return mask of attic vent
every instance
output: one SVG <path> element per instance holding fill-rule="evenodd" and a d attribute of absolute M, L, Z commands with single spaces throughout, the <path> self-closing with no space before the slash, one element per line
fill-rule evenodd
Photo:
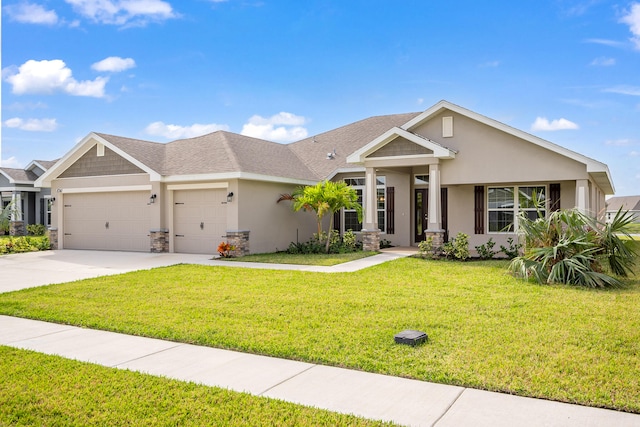
<path fill-rule="evenodd" d="M 99 143 L 97 143 L 97 156 L 100 157 L 104 156 L 105 154 L 105 147 L 103 144 Z"/>
<path fill-rule="evenodd" d="M 452 116 L 442 117 L 442 136 L 446 138 L 447 137 L 453 137 L 453 118 Z"/>

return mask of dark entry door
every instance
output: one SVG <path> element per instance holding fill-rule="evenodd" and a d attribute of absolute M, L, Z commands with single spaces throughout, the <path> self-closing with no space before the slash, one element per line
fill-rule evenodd
<path fill-rule="evenodd" d="M 428 189 L 414 189 L 414 204 L 415 208 L 414 219 L 414 234 L 415 242 L 417 243 L 425 239 L 424 233 L 428 227 Z M 448 197 L 447 188 L 441 188 L 441 225 L 445 232 L 444 241 L 448 241 Z"/>
<path fill-rule="evenodd" d="M 424 234 L 428 227 L 428 189 L 414 189 L 414 234 L 415 242 L 419 242 L 423 241 L 425 237 Z"/>

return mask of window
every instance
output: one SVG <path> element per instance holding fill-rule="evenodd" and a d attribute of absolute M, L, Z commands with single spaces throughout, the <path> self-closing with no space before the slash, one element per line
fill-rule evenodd
<path fill-rule="evenodd" d="M 48 227 L 51 226 L 51 216 L 53 203 L 52 198 L 49 197 L 45 198 L 46 210 L 45 215 L 44 217 L 45 221 L 44 225 Z"/>
<path fill-rule="evenodd" d="M 383 232 L 385 232 L 386 207 L 386 190 L 385 183 L 386 181 L 384 176 L 379 176 L 376 178 L 377 190 L 377 208 L 378 228 Z M 344 209 L 344 231 L 351 229 L 355 232 L 358 232 L 362 230 L 362 223 L 358 222 L 357 212 L 352 209 Z M 356 191 L 358 195 L 358 201 L 364 208 L 365 204 L 364 192 L 365 194 L 365 178 L 347 178 L 343 180 Z"/>
<path fill-rule="evenodd" d="M 517 217 L 519 212 L 524 212 L 530 220 L 536 219 L 539 215 L 546 216 L 546 190 L 545 186 L 515 186 L 511 187 L 492 187 L 488 188 L 488 226 L 489 232 L 514 232 L 517 227 Z M 543 207 L 539 211 L 536 207 L 536 202 Z"/>
<path fill-rule="evenodd" d="M 415 175 L 414 178 L 414 185 L 428 185 L 429 183 L 429 176 L 428 174 L 426 175 Z"/>

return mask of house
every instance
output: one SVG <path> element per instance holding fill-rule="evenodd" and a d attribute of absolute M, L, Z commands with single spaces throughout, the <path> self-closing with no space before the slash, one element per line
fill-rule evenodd
<path fill-rule="evenodd" d="M 9 203 L 14 202 L 15 206 L 19 206 L 11 222 L 10 235 L 25 235 L 25 225 L 38 224 L 50 225 L 51 214 L 50 207 L 50 192 L 48 188 L 41 188 L 35 185 L 35 181 L 54 165 L 56 161 L 33 160 L 25 169 L 0 167 L 0 208 L 4 209 Z"/>
<path fill-rule="evenodd" d="M 635 216 L 635 222 L 640 223 L 640 196 L 626 196 L 622 197 L 612 197 L 606 200 L 606 219 L 609 223 L 615 216 L 618 210 L 628 211 Z"/>
<path fill-rule="evenodd" d="M 442 101 L 422 112 L 371 117 L 291 144 L 279 144 L 222 131 L 189 139 L 158 143 L 95 133 L 89 134 L 35 182 L 37 186 L 50 187 L 55 200 L 52 216 L 52 241 L 60 248 L 69 248 L 212 253 L 220 241 L 227 240 L 236 245 L 239 253 L 261 253 L 287 248 L 290 242 L 307 240 L 316 228 L 313 214 L 295 213 L 284 203 L 275 203 L 281 194 L 324 180 L 344 180 L 360 194 L 365 211 L 363 224 L 358 224 L 356 212 L 345 210 L 336 215 L 336 229 L 357 231 L 367 248 L 377 249 L 381 238 L 399 246 L 416 245 L 430 235 L 441 242 L 461 231 L 469 235 L 470 248 L 492 239 L 502 245 L 518 229 L 518 212 L 536 215 L 533 199 L 544 201 L 544 214 L 558 208 L 578 208 L 594 215 L 605 208 L 605 196 L 615 192 L 608 168 L 602 163 L 449 102 Z"/>

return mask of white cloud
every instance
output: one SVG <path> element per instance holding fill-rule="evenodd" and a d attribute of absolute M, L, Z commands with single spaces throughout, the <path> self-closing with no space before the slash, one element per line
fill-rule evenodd
<path fill-rule="evenodd" d="M 136 67 L 135 61 L 131 58 L 124 58 L 112 56 L 95 63 L 91 67 L 92 69 L 101 72 L 120 72 L 132 68 Z"/>
<path fill-rule="evenodd" d="M 76 12 L 98 23 L 124 26 L 125 25 L 136 25 L 143 26 L 152 21 L 163 21 L 167 19 L 174 18 L 178 16 L 173 10 L 170 4 L 161 0 L 64 0 L 73 7 Z"/>
<path fill-rule="evenodd" d="M 499 66 L 501 62 L 497 60 L 493 60 L 495 61 L 490 61 L 480 64 L 480 67 L 483 68 L 495 68 Z"/>
<path fill-rule="evenodd" d="M 623 138 L 624 139 L 610 140 L 605 141 L 605 145 L 616 146 L 628 146 L 633 144 L 633 142 L 631 139 Z"/>
<path fill-rule="evenodd" d="M 595 66 L 612 66 L 616 64 L 616 60 L 613 58 L 602 57 L 598 57 L 591 62 L 590 65 Z"/>
<path fill-rule="evenodd" d="M 640 152 L 636 151 L 631 151 L 629 154 L 630 157 L 636 157 L 640 156 Z"/>
<path fill-rule="evenodd" d="M 58 21 L 58 16 L 54 10 L 46 10 L 43 6 L 24 2 L 16 4 L 5 6 L 4 10 L 11 20 L 23 23 L 38 24 L 55 25 Z"/>
<path fill-rule="evenodd" d="M 558 119 L 550 121 L 546 118 L 542 117 L 537 117 L 533 124 L 531 126 L 531 131 L 551 131 L 573 129 L 579 129 L 579 126 L 575 123 L 563 118 Z"/>
<path fill-rule="evenodd" d="M 612 47 L 621 47 L 625 44 L 623 43 L 618 41 L 606 39 L 602 39 L 592 38 L 593 39 L 589 39 L 585 40 L 585 42 L 590 43 L 599 44 Z"/>
<path fill-rule="evenodd" d="M 4 123 L 5 126 L 11 128 L 17 128 L 21 130 L 27 131 L 42 132 L 51 132 L 56 130 L 58 126 L 56 119 L 34 119 L 32 118 L 28 119 L 16 118 L 7 119 Z"/>
<path fill-rule="evenodd" d="M 631 40 L 635 45 L 636 49 L 640 50 L 640 3 L 633 3 L 627 15 L 623 16 L 620 21 L 625 24 L 629 25 L 629 29 L 632 34 Z"/>
<path fill-rule="evenodd" d="M 102 97 L 105 95 L 104 91 L 108 78 L 104 77 L 98 77 L 94 80 L 78 81 L 73 78 L 71 71 L 62 60 L 44 60 L 40 61 L 30 60 L 20 66 L 17 71 L 12 68 L 3 70 L 3 76 L 6 75 L 5 80 L 13 86 L 12 91 L 16 95 L 29 94 L 52 94 L 56 92 L 61 92 L 76 96 Z"/>
<path fill-rule="evenodd" d="M 247 123 L 243 125 L 241 134 L 244 135 L 267 140 L 281 142 L 290 142 L 306 138 L 308 134 L 307 129 L 302 126 L 307 122 L 305 117 L 286 112 L 281 112 L 268 118 L 257 115 L 252 116 Z"/>
<path fill-rule="evenodd" d="M 6 159 L 0 159 L 0 166 L 10 168 L 22 168 L 17 158 L 13 156 Z"/>
<path fill-rule="evenodd" d="M 608 88 L 603 90 L 604 92 L 621 94 L 625 95 L 636 96 L 640 96 L 640 87 L 635 86 L 631 86 L 621 85 L 623 86 L 619 86 Z"/>
<path fill-rule="evenodd" d="M 157 121 L 150 124 L 145 128 L 145 132 L 150 135 L 161 136 L 170 139 L 179 139 L 195 137 L 221 130 L 228 131 L 229 127 L 226 125 L 217 124 L 213 123 L 209 124 L 194 124 L 190 126 L 182 126 L 170 124 L 166 124 L 161 121 Z"/>

